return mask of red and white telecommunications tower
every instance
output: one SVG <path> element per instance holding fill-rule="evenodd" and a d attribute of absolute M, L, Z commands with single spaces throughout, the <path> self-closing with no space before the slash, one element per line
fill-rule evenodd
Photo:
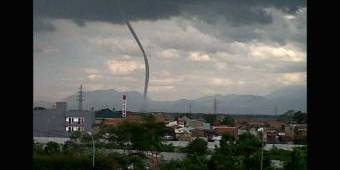
<path fill-rule="evenodd" d="M 122 111 L 122 117 L 126 117 L 126 115 L 127 109 L 126 111 L 127 107 L 127 100 L 126 95 L 123 95 Z"/>

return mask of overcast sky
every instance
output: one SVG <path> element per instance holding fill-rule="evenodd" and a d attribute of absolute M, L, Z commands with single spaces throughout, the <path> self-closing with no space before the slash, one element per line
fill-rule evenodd
<path fill-rule="evenodd" d="M 75 93 L 82 82 L 86 91 L 106 89 L 114 89 L 120 91 L 134 90 L 142 93 L 144 86 L 144 62 L 142 54 L 127 27 L 122 21 L 129 20 L 136 32 L 149 58 L 150 68 L 149 97 L 154 100 L 174 100 L 183 98 L 192 99 L 207 95 L 222 94 L 245 94 L 264 95 L 283 87 L 301 85 L 306 85 L 306 8 L 305 1 L 273 0 L 261 0 L 187 1 L 181 3 L 177 0 L 122 1 L 86 0 L 34 0 L 34 100 L 57 101 Z"/>

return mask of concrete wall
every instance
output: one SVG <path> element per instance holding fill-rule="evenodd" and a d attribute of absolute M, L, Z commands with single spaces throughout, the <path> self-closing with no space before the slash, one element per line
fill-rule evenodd
<path fill-rule="evenodd" d="M 33 110 L 33 136 L 36 137 L 65 137 L 65 130 L 64 123 L 65 119 L 64 117 L 64 113 L 62 110 L 50 109 L 48 110 Z"/>
<path fill-rule="evenodd" d="M 298 147 L 302 147 L 307 145 L 300 145 L 284 144 L 267 144 L 264 146 L 264 150 L 268 150 L 266 151 L 273 149 L 275 147 L 278 149 L 282 149 L 284 150 L 291 151 L 294 149 L 292 148 Z"/>
<path fill-rule="evenodd" d="M 70 138 L 66 138 L 50 137 L 34 137 L 33 140 L 34 138 L 34 142 L 39 143 L 43 143 L 43 144 L 53 141 L 51 142 L 55 142 L 59 144 L 63 144 L 67 141 L 71 139 Z"/>

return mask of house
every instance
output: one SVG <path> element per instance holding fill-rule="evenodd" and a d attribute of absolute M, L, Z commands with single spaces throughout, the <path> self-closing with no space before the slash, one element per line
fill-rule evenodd
<path fill-rule="evenodd" d="M 237 129 L 236 127 L 232 127 L 223 125 L 219 126 L 213 126 L 213 130 L 214 130 L 216 135 L 221 136 L 225 135 L 226 134 L 233 135 L 231 136 L 236 136 L 237 134 Z"/>
<path fill-rule="evenodd" d="M 193 130 L 193 128 L 190 128 L 185 127 L 181 128 L 175 129 L 176 137 L 177 140 L 184 141 L 191 141 L 192 133 L 191 135 L 191 130 Z"/>
<path fill-rule="evenodd" d="M 203 123 L 203 129 L 206 130 L 210 130 L 211 128 L 210 123 Z"/>
<path fill-rule="evenodd" d="M 184 132 L 186 133 L 176 133 L 176 139 L 180 141 L 187 141 L 191 142 L 192 141 L 192 137 L 190 133 Z"/>
<path fill-rule="evenodd" d="M 266 122 L 270 128 L 275 129 L 281 129 L 282 131 L 282 127 L 284 127 L 286 123 L 283 121 L 273 120 L 268 121 Z"/>
<path fill-rule="evenodd" d="M 205 137 L 205 133 L 203 129 L 195 129 L 191 130 L 192 137 Z"/>
<path fill-rule="evenodd" d="M 243 134 L 250 133 L 250 134 L 255 136 L 258 137 L 259 135 L 257 130 L 253 128 L 249 129 L 238 129 L 237 132 L 237 136 L 239 136 Z"/>
<path fill-rule="evenodd" d="M 106 115 L 110 115 L 110 117 L 102 118 L 98 118 L 96 119 L 101 119 L 104 121 L 100 122 L 104 125 L 109 126 L 117 126 L 121 125 L 125 122 L 134 123 L 142 122 L 144 121 L 143 117 L 139 114 L 127 111 L 127 115 L 126 117 L 122 117 L 121 111 L 109 111 L 106 109 L 105 108 Z"/>
<path fill-rule="evenodd" d="M 186 126 L 185 125 L 185 119 L 184 121 L 183 117 L 178 117 L 176 118 L 177 124 L 177 126 L 182 127 Z"/>
<path fill-rule="evenodd" d="M 108 119 L 113 118 L 122 118 L 122 116 L 121 111 L 115 111 L 108 109 L 110 108 L 104 108 L 106 109 L 99 110 L 95 112 L 95 116 L 96 120 Z"/>
<path fill-rule="evenodd" d="M 204 123 L 197 120 L 193 120 L 189 119 L 190 120 L 186 120 L 186 125 L 187 127 L 191 127 L 197 129 L 203 129 L 203 127 Z"/>
<path fill-rule="evenodd" d="M 168 123 L 167 122 L 166 127 L 172 127 L 177 125 L 177 121 L 173 121 Z"/>
<path fill-rule="evenodd" d="M 164 133 L 163 136 L 163 140 L 172 141 L 170 140 L 175 140 L 176 136 L 175 130 L 172 128 L 166 128 Z"/>

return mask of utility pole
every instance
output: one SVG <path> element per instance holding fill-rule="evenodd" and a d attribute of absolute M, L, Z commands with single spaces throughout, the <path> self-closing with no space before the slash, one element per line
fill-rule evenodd
<path fill-rule="evenodd" d="M 277 116 L 278 112 L 277 105 L 275 105 L 275 116 Z"/>
<path fill-rule="evenodd" d="M 95 144 L 93 136 L 93 134 L 89 131 L 86 133 L 91 136 L 92 142 L 92 168 L 96 167 L 95 166 Z"/>

